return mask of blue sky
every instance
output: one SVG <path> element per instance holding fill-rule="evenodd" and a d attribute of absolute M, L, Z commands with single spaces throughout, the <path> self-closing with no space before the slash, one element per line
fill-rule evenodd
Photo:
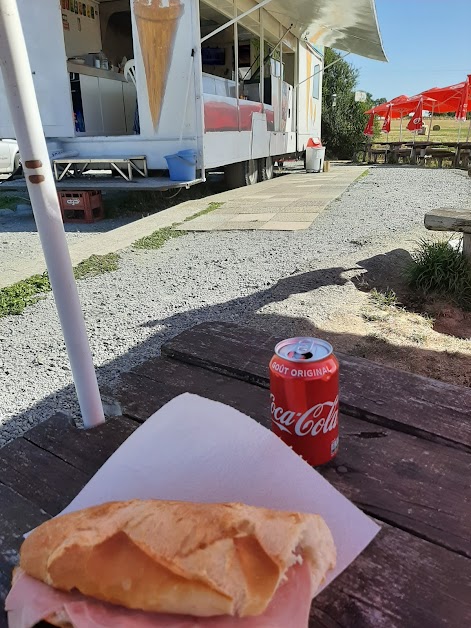
<path fill-rule="evenodd" d="M 463 81 L 468 73 L 471 73 L 471 0 L 376 0 L 377 13 L 385 51 L 389 60 L 387 64 L 351 55 L 346 59 L 360 70 L 359 89 L 373 93 L 374 98 L 386 97 L 388 100 L 401 94 L 412 95 L 435 86 L 445 86 Z"/>

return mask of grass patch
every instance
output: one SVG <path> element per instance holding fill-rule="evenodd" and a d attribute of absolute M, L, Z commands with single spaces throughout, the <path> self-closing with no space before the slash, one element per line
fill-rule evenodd
<path fill-rule="evenodd" d="M 471 310 L 471 265 L 465 256 L 457 249 L 451 246 L 448 240 L 432 241 L 422 239 L 419 243 L 418 249 L 412 254 L 412 262 L 406 270 L 406 275 L 409 285 L 425 295 L 436 294 L 447 298 L 464 309 Z"/>
<path fill-rule="evenodd" d="M 383 321 L 385 320 L 384 315 L 370 312 L 363 312 L 361 315 L 363 319 L 364 320 L 368 322 L 376 322 Z"/>
<path fill-rule="evenodd" d="M 26 307 L 37 302 L 47 293 L 51 291 L 51 287 L 47 273 L 40 275 L 35 275 L 5 288 L 0 289 L 0 318 L 10 315 L 20 315 Z M 118 269 L 119 256 L 115 253 L 111 253 L 106 255 L 93 255 L 79 264 L 74 269 L 74 275 L 77 280 L 93 277 L 106 272 L 110 272 Z"/>
<path fill-rule="evenodd" d="M 388 288 L 385 292 L 379 291 L 375 288 L 369 294 L 370 299 L 376 303 L 379 307 L 384 309 L 390 307 L 394 307 L 398 304 L 396 292 Z"/>
<path fill-rule="evenodd" d="M 358 176 L 355 180 L 356 181 L 358 181 L 368 176 L 369 174 L 369 170 L 367 169 Z"/>
<path fill-rule="evenodd" d="M 209 213 L 218 209 L 225 203 L 221 202 L 210 202 L 207 208 L 206 208 L 187 218 L 186 218 L 184 222 L 187 222 L 192 220 Z"/>
<path fill-rule="evenodd" d="M 51 288 L 47 274 L 45 273 L 42 275 L 35 275 L 24 280 L 7 287 L 0 289 L 0 318 L 9 315 L 20 315 L 27 306 L 38 301 L 42 295 L 50 291 Z"/>
<path fill-rule="evenodd" d="M 29 202 L 29 200 L 13 195 L 6 193 L 0 195 L 0 209 L 10 209 L 15 212 L 17 205 L 22 203 Z"/>
<path fill-rule="evenodd" d="M 119 255 L 116 253 L 111 253 L 104 255 L 94 255 L 79 263 L 74 269 L 74 277 L 78 280 L 90 277 L 94 277 L 104 273 L 111 272 L 117 270 L 119 266 Z"/>
<path fill-rule="evenodd" d="M 177 225 L 173 225 L 168 227 L 164 227 L 155 231 L 148 236 L 141 238 L 133 243 L 133 248 L 138 249 L 157 249 L 162 247 L 168 240 L 182 236 L 186 234 L 186 231 L 176 230 L 173 227 Z"/>
<path fill-rule="evenodd" d="M 454 142 L 458 141 L 459 127 L 461 124 L 452 117 L 443 117 L 434 116 L 432 124 L 432 129 L 430 133 L 430 141 L 437 142 Z M 387 135 L 382 136 L 381 141 L 398 141 L 400 132 L 400 119 L 393 119 L 391 122 L 391 132 Z M 414 134 L 406 129 L 409 118 L 404 117 L 402 125 L 402 141 L 412 141 L 414 138 Z M 466 139 L 465 125 L 462 126 L 460 138 L 462 142 Z M 427 140 L 427 135 L 423 136 L 418 135 L 415 140 L 418 142 Z M 424 124 L 428 126 L 430 122 L 430 117 L 424 118 Z M 439 130 L 433 130 L 433 126 L 440 126 Z"/>

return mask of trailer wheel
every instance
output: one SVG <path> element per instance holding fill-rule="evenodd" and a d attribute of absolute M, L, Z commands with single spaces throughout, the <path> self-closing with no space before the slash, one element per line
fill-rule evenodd
<path fill-rule="evenodd" d="M 20 157 L 19 153 L 16 153 L 14 158 L 14 162 L 12 174 L 21 174 L 22 172 L 22 166 Z"/>
<path fill-rule="evenodd" d="M 274 176 L 274 163 L 272 157 L 268 156 L 259 160 L 260 164 L 260 169 L 259 178 L 263 181 L 271 180 Z"/>
<path fill-rule="evenodd" d="M 225 181 L 228 188 L 232 189 L 254 184 L 258 182 L 259 178 L 259 173 L 257 160 L 250 160 L 227 165 L 224 170 L 225 174 Z"/>

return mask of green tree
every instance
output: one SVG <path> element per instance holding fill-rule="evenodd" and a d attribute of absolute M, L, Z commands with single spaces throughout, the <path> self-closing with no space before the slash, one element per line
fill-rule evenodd
<path fill-rule="evenodd" d="M 363 132 L 367 119 L 364 112 L 384 99 L 374 100 L 372 95 L 368 93 L 366 102 L 355 102 L 355 90 L 359 73 L 352 65 L 341 59 L 341 55 L 333 50 L 326 47 L 325 52 L 325 66 L 337 61 L 332 67 L 326 69 L 323 76 L 322 136 L 328 157 L 342 159 L 352 159 L 366 141 Z M 375 137 L 380 135 L 380 122 L 375 120 Z"/>

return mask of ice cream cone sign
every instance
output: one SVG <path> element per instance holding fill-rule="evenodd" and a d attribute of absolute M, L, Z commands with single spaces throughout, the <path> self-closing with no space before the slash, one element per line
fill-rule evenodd
<path fill-rule="evenodd" d="M 369 136 L 373 136 L 374 132 L 374 113 L 370 113 L 367 123 L 364 130 L 364 135 Z"/>
<path fill-rule="evenodd" d="M 391 124 L 391 114 L 392 106 L 390 105 L 389 104 L 386 114 L 383 125 L 381 131 L 385 133 L 389 133 L 390 132 Z"/>
<path fill-rule="evenodd" d="M 422 118 L 423 110 L 423 101 L 421 97 L 417 104 L 416 109 L 406 128 L 410 131 L 415 132 L 421 129 L 423 125 L 423 116 Z"/>
<path fill-rule="evenodd" d="M 177 0 L 134 0 L 134 11 L 146 77 L 149 104 L 153 125 L 157 127 L 160 117 L 167 81 L 168 73 L 172 56 L 179 19 L 183 13 L 183 5 Z"/>

